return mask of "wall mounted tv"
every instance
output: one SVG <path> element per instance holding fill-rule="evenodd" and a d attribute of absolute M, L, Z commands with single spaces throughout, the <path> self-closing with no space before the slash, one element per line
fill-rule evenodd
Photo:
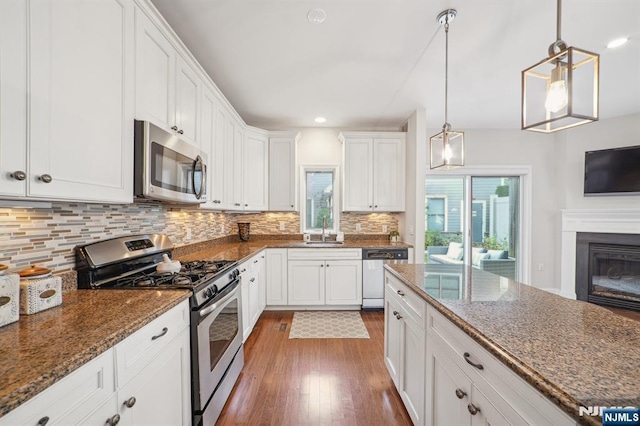
<path fill-rule="evenodd" d="M 610 149 L 585 152 L 585 168 L 584 195 L 627 195 L 640 194 L 640 146 L 633 146 Z"/>

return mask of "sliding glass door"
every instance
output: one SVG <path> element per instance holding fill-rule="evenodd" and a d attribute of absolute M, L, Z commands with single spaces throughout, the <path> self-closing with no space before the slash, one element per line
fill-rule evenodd
<path fill-rule="evenodd" d="M 517 176 L 478 176 L 470 175 L 445 177 L 428 175 L 426 179 L 425 202 L 425 263 L 464 264 L 512 279 L 518 279 L 518 264 L 521 228 L 521 178 Z"/>

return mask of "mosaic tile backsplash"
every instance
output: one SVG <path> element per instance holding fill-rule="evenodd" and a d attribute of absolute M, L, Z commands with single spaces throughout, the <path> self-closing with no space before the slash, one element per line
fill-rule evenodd
<path fill-rule="evenodd" d="M 179 209 L 172 206 L 149 202 L 140 202 L 128 205 L 91 204 L 75 203 L 53 203 L 51 208 L 0 208 L 0 263 L 15 269 L 35 265 L 51 268 L 57 273 L 71 270 L 75 264 L 74 246 L 120 236 L 150 233 L 160 233 L 168 235 L 176 246 L 183 246 L 224 236 L 237 234 L 237 222 L 251 222 L 251 234 L 300 234 L 300 216 L 296 213 L 272 213 L 238 214 Z M 397 214 L 361 214 L 341 213 L 341 229 L 348 234 L 381 234 L 383 225 L 387 226 L 389 231 L 398 229 Z M 355 231 L 358 223 L 362 226 L 360 231 Z M 284 223 L 284 231 L 280 231 L 280 223 Z"/>

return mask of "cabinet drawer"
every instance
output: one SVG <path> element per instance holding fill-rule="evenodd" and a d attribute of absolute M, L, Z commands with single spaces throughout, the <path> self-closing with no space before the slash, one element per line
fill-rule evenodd
<path fill-rule="evenodd" d="M 428 312 L 428 331 L 430 344 L 439 345 L 448 353 L 450 357 L 474 383 L 478 390 L 492 402 L 503 400 L 515 410 L 528 424 L 545 425 L 565 425 L 576 424 L 573 420 L 539 392 L 530 385 L 445 317 L 430 306 Z M 482 370 L 469 364 L 464 357 L 465 352 L 469 354 L 469 361 L 483 366 Z"/>
<path fill-rule="evenodd" d="M 304 248 L 302 249 L 288 249 L 288 259 L 291 260 L 362 260 L 362 250 L 358 248 Z"/>
<path fill-rule="evenodd" d="M 0 425 L 5 426 L 12 425 L 38 425 L 40 420 L 48 416 L 48 425 L 63 424 L 77 424 L 106 401 L 115 392 L 114 379 L 114 349 L 110 349 L 92 360 L 36 396 L 32 399 L 0 419 Z"/>
<path fill-rule="evenodd" d="M 388 273 L 385 273 L 385 283 L 388 291 L 396 295 L 400 304 L 422 330 L 425 328 L 426 307 L 426 302 L 406 285 L 393 276 Z"/>
<path fill-rule="evenodd" d="M 116 361 L 117 385 L 122 386 L 144 367 L 183 330 L 189 325 L 189 312 L 188 301 L 184 301 L 161 316 L 152 321 L 120 343 L 115 347 Z"/>

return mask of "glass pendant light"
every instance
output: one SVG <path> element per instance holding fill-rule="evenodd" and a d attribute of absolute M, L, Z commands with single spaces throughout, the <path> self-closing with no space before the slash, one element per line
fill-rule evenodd
<path fill-rule="evenodd" d="M 569 47 L 561 38 L 561 14 L 562 0 L 557 0 L 557 28 L 556 41 L 549 46 L 547 58 L 522 72 L 522 129 L 548 133 L 592 122 L 598 120 L 599 68 L 599 55 L 573 47 Z"/>
<path fill-rule="evenodd" d="M 435 135 L 430 138 L 430 168 L 448 170 L 457 167 L 464 166 L 464 133 L 451 130 L 451 126 L 448 122 L 447 118 L 448 100 L 448 40 L 449 24 L 457 15 L 456 9 L 449 9 L 442 12 L 438 15 L 437 20 L 445 28 L 445 88 L 444 111 L 444 122 L 441 132 Z"/>

